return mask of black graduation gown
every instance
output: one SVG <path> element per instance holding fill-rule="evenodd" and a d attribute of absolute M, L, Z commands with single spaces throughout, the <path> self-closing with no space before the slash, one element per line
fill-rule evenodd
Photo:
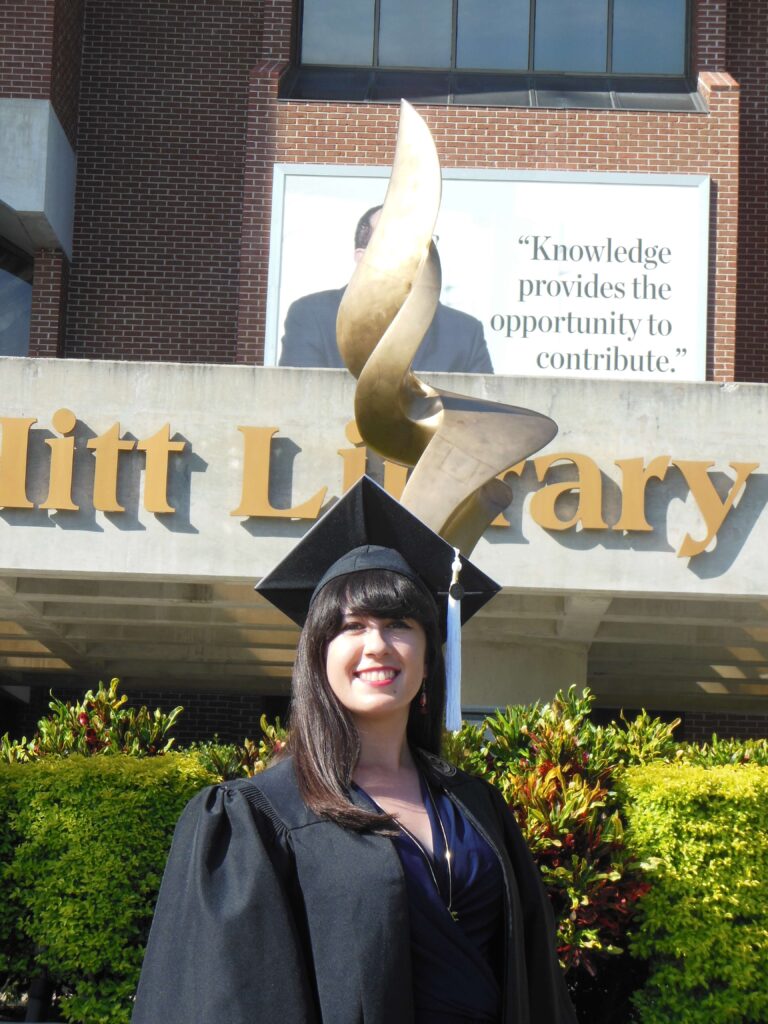
<path fill-rule="evenodd" d="M 389 838 L 352 832 L 314 815 L 300 800 L 290 757 L 261 774 L 206 789 L 191 800 L 179 821 L 159 894 L 131 1024 L 257 1024 L 274 1019 L 300 1024 L 413 1024 L 413 1014 L 407 899 L 400 860 Z M 577 1024 L 554 948 L 554 923 L 539 874 L 511 813 L 496 789 L 425 753 L 421 764 L 433 785 L 440 785 L 498 853 L 503 868 L 506 898 L 505 975 L 503 981 L 503 1024 Z"/>

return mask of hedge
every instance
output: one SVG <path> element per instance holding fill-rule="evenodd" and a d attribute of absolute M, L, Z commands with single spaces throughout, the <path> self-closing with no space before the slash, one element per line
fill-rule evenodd
<path fill-rule="evenodd" d="M 768 862 L 768 767 L 768 743 L 716 740 L 705 746 L 681 745 L 674 740 L 674 726 L 642 713 L 633 720 L 596 727 L 590 719 L 593 694 L 573 688 L 545 704 L 511 707 L 446 738 L 446 756 L 499 787 L 508 800 L 539 864 L 557 919 L 559 952 L 581 1021 L 593 1024 L 731 1023 L 768 1024 Z M 51 712 L 30 742 L 0 737 L 0 804 L 0 990 L 24 992 L 31 977 L 47 972 L 56 986 L 65 1018 L 80 1024 L 126 1024 L 165 858 L 178 813 L 192 794 L 211 781 L 258 773 L 286 740 L 283 726 L 262 719 L 262 737 L 239 745 L 207 742 L 184 754 L 170 753 L 168 732 L 176 717 L 126 709 L 115 680 L 75 706 L 52 700 Z"/>
<path fill-rule="evenodd" d="M 753 765 L 718 767 L 658 764 L 630 769 L 625 778 L 626 812 L 629 821 L 628 842 L 642 862 L 651 890 L 641 899 L 630 945 L 633 955 L 649 959 L 649 978 L 633 1000 L 643 1024 L 759 1024 L 768 1023 L 768 769 Z"/>
<path fill-rule="evenodd" d="M 65 992 L 61 1005 L 65 1019 L 90 1024 L 127 1024 L 155 901 L 175 822 L 189 797 L 214 778 L 190 755 L 169 753 L 161 757 L 141 759 L 127 756 L 47 758 L 33 763 L 0 766 L 0 823 L 8 829 L 0 843 L 0 880 L 5 897 L 0 915 L 0 950 L 6 950 L 4 968 L 18 984 L 25 973 L 47 971 Z M 8 840 L 11 832 L 18 838 L 15 845 Z"/>

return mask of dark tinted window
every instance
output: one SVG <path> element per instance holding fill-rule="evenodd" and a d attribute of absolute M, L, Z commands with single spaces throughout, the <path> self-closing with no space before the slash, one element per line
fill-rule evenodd
<path fill-rule="evenodd" d="M 305 0 L 302 39 L 302 62 L 309 64 L 357 65 L 370 65 L 373 60 L 374 0 Z"/>
<path fill-rule="evenodd" d="M 442 68 L 451 67 L 452 33 L 452 0 L 380 0 L 379 65 L 389 67 L 409 67 Z"/>
<path fill-rule="evenodd" d="M 22 356 L 28 354 L 31 313 L 33 260 L 0 240 L 0 355 L 6 356 L 11 355 Z"/>
<path fill-rule="evenodd" d="M 522 70 L 528 67 L 530 0 L 458 0 L 456 66 L 461 68 Z"/>
<path fill-rule="evenodd" d="M 613 70 L 618 73 L 669 74 L 683 74 L 685 70 L 686 8 L 685 0 L 643 0 L 642 4 L 634 0 L 614 0 L 614 23 Z"/>
<path fill-rule="evenodd" d="M 689 0 L 303 0 L 301 65 L 370 68 L 525 72 L 541 74 L 682 76 L 686 73 Z"/>
<path fill-rule="evenodd" d="M 535 34 L 534 69 L 544 71 L 594 72 L 606 70 L 607 37 L 608 25 L 607 16 L 608 0 L 537 0 Z"/>

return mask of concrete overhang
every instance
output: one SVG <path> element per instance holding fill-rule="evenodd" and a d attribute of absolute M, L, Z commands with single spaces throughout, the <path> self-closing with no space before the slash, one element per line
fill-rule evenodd
<path fill-rule="evenodd" d="M 253 582 L 274 566 L 311 524 L 309 504 L 325 507 L 342 493 L 345 474 L 360 457 L 347 437 L 356 383 L 343 371 L 0 358 L 4 389 L 0 461 L 0 684 L 51 686 L 51 677 L 123 678 L 126 688 L 224 689 L 279 693 L 287 691 L 298 630 L 252 591 Z M 606 381 L 454 375 L 439 382 L 451 389 L 546 412 L 561 425 L 557 439 L 510 480 L 514 497 L 504 524 L 488 529 L 472 558 L 502 584 L 502 591 L 465 629 L 465 703 L 485 706 L 549 696 L 560 686 L 589 683 L 603 706 L 763 711 L 768 702 L 768 386 Z M 95 508 L 95 444 L 111 445 L 110 437 L 125 444 L 115 461 L 114 496 L 122 511 Z M 185 444 L 167 457 L 167 512 L 147 509 L 147 446 Z M 261 481 L 260 514 L 241 512 L 247 482 Z M 368 471 L 383 479 L 382 462 L 370 457 Z M 51 490 L 52 456 L 57 460 L 58 484 Z M 548 509 L 561 525 L 541 525 Z"/>
<path fill-rule="evenodd" d="M 31 255 L 40 249 L 61 249 L 70 260 L 72 255 L 76 157 L 50 102 L 46 100 L 16 99 L 0 99 L 0 235 Z"/>

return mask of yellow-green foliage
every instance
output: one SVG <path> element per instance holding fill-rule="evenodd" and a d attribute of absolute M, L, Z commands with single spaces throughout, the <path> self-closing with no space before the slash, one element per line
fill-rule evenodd
<path fill-rule="evenodd" d="M 62 1007 L 68 1020 L 91 1024 L 127 1024 L 154 904 L 175 823 L 188 798 L 213 779 L 194 756 L 170 753 L 158 758 L 141 759 L 120 755 L 102 759 L 78 755 L 0 767 L 0 819 L 5 817 L 9 831 L 0 847 L 0 883 L 5 900 L 0 916 L 0 947 L 16 950 L 15 969 L 23 968 L 25 955 L 12 931 L 16 926 L 27 944 L 27 957 L 34 950 L 33 972 L 45 969 L 70 992 Z"/>
<path fill-rule="evenodd" d="M 763 1024 L 768 1021 L 768 768 L 750 765 L 707 768 L 687 765 L 657 764 L 630 769 L 625 779 L 630 842 L 644 863 L 651 890 L 642 898 L 631 947 L 633 953 L 650 961 L 649 981 L 634 998 L 641 1023 L 648 1024 Z"/>
<path fill-rule="evenodd" d="M 183 709 L 178 707 L 167 713 L 157 709 L 152 713 L 144 706 L 137 709 L 125 707 L 128 698 L 124 695 L 118 696 L 119 679 L 113 678 L 108 687 L 101 681 L 97 692 L 87 691 L 82 700 L 74 703 L 61 701 L 51 693 L 50 714 L 39 721 L 37 731 L 31 740 L 12 741 L 8 733 L 0 737 L 0 758 L 10 763 L 25 763 L 46 756 L 68 756 L 74 753 L 86 755 L 129 754 L 136 756 L 155 756 L 168 752 L 175 741 L 167 736 Z"/>

